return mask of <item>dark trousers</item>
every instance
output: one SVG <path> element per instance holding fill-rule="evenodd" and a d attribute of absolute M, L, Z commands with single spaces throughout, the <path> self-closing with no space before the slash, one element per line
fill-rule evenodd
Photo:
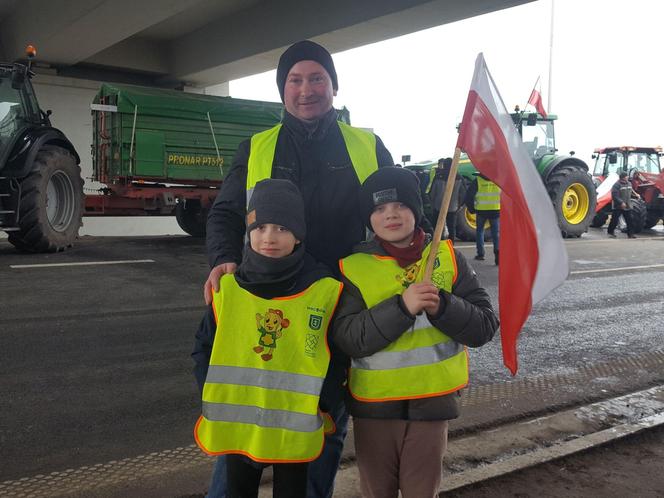
<path fill-rule="evenodd" d="M 497 255 L 499 250 L 499 217 L 486 218 L 482 213 L 482 211 L 476 211 L 476 222 L 477 226 L 476 233 L 476 248 L 478 256 L 485 256 L 484 243 L 485 222 L 488 221 L 490 226 L 490 230 L 492 237 L 494 255 Z"/>
<path fill-rule="evenodd" d="M 457 212 L 455 211 L 453 212 L 448 212 L 446 216 L 446 220 L 445 221 L 448 233 L 448 238 L 453 241 L 456 237 L 456 218 Z M 433 216 L 434 223 L 438 220 L 439 211 L 435 210 L 433 212 L 434 218 Z"/>
<path fill-rule="evenodd" d="M 618 208 L 612 210 L 611 219 L 607 231 L 610 234 L 614 234 L 615 229 L 617 226 L 621 214 L 624 218 L 627 226 L 627 231 L 628 237 L 634 233 L 633 223 L 632 222 L 631 210 L 625 210 Z"/>
<path fill-rule="evenodd" d="M 249 462 L 247 458 L 239 455 L 228 455 L 226 459 L 228 485 L 227 498 L 257 498 L 263 468 Z M 308 463 L 294 463 L 292 464 L 273 464 L 273 498 L 307 498 L 307 473 Z"/>

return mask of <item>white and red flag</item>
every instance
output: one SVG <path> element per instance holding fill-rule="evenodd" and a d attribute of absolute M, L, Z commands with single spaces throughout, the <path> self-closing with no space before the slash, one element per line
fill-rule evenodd
<path fill-rule="evenodd" d="M 547 116 L 542 100 L 540 81 L 539 76 L 532 91 L 528 101 L 528 104 L 532 105 L 536 110 L 542 117 L 546 118 Z"/>
<path fill-rule="evenodd" d="M 504 104 L 480 52 L 477 58 L 475 70 L 460 129 L 457 146 L 465 151 L 477 170 L 501 188 L 499 292 L 499 303 L 501 338 L 504 364 L 514 376 L 518 368 L 516 342 L 519 333 L 533 306 L 566 280 L 569 271 L 568 258 L 549 196 Z"/>
<path fill-rule="evenodd" d="M 615 172 L 610 172 L 601 184 L 597 186 L 596 191 L 597 199 L 595 213 L 599 212 L 602 208 L 611 202 L 612 198 L 611 190 L 613 186 L 619 179 L 619 175 Z"/>

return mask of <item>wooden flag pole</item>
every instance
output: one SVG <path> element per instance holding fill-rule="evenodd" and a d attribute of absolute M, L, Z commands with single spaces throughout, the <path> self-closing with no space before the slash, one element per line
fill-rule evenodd
<path fill-rule="evenodd" d="M 425 282 L 431 282 L 434 261 L 437 254 L 450 202 L 456 179 L 459 159 L 460 159 L 461 149 L 456 146 L 451 167 L 449 173 L 436 224 L 425 269 L 423 280 Z"/>

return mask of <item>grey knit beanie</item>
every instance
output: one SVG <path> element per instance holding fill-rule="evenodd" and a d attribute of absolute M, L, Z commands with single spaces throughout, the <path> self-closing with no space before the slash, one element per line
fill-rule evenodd
<path fill-rule="evenodd" d="M 266 179 L 258 182 L 255 186 L 249 202 L 246 216 L 247 234 L 259 225 L 264 224 L 273 224 L 280 225 L 290 230 L 299 241 L 304 241 L 306 234 L 306 223 L 304 211 L 304 202 L 301 194 L 297 187 L 289 180 L 279 179 Z"/>

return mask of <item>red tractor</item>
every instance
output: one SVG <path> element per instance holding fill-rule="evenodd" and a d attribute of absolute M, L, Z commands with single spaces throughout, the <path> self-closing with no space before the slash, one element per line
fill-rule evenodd
<path fill-rule="evenodd" d="M 617 179 L 620 172 L 627 172 L 633 188 L 639 195 L 641 199 L 634 199 L 633 208 L 633 219 L 636 232 L 654 227 L 664 216 L 664 174 L 660 165 L 660 158 L 663 154 L 662 147 L 644 147 L 622 146 L 597 149 L 593 155 L 595 162 L 593 177 L 596 185 L 597 195 L 596 214 L 591 224 L 594 228 L 603 226 L 611 212 L 611 198 L 610 189 Z"/>

